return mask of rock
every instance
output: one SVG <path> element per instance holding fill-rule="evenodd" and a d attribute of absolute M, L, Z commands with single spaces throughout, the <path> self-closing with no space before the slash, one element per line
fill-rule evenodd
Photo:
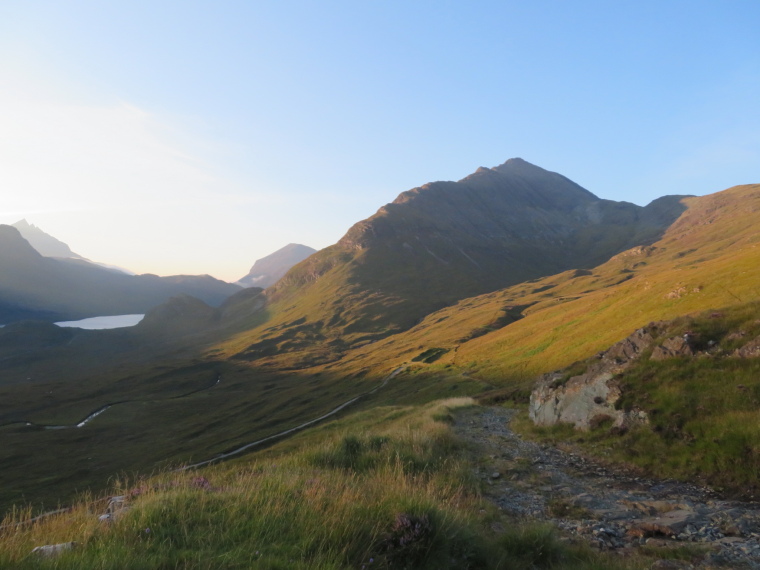
<path fill-rule="evenodd" d="M 743 358 L 751 358 L 760 357 L 760 337 L 758 337 L 744 345 L 744 346 L 736 350 L 732 355 L 732 357 Z"/>
<path fill-rule="evenodd" d="M 674 537 L 683 533 L 691 526 L 696 526 L 704 523 L 704 519 L 692 510 L 683 510 L 679 509 L 667 512 L 655 517 L 644 519 L 629 529 L 629 534 L 633 536 L 644 537 L 656 537 L 661 536 Z M 702 536 L 706 535 L 707 529 L 703 526 L 698 533 Z"/>
<path fill-rule="evenodd" d="M 662 559 L 656 561 L 650 566 L 650 570 L 681 570 L 686 569 L 692 567 L 688 562 L 679 560 Z"/>
<path fill-rule="evenodd" d="M 673 530 L 666 526 L 651 522 L 643 522 L 631 526 L 627 532 L 628 535 L 633 537 L 642 538 L 663 536 L 672 537 L 676 535 Z"/>
<path fill-rule="evenodd" d="M 104 522 L 113 522 L 118 517 L 119 517 L 128 511 L 130 507 L 127 503 L 127 496 L 121 495 L 123 496 L 117 496 L 111 497 L 107 506 L 105 514 L 99 516 L 99 521 Z"/>
<path fill-rule="evenodd" d="M 622 393 L 611 372 L 587 373 L 570 378 L 564 385 L 558 385 L 557 374 L 543 375 L 531 395 L 529 413 L 530 418 L 538 425 L 554 425 L 558 423 L 571 423 L 578 429 L 589 430 L 607 421 L 617 428 L 647 421 L 646 413 L 639 410 L 628 411 L 615 409 L 615 405 L 620 398 Z"/>
<path fill-rule="evenodd" d="M 661 360 L 681 356 L 693 356 L 695 353 L 690 343 L 691 338 L 687 333 L 685 335 L 668 339 L 661 345 L 654 349 L 651 356 L 651 360 Z"/>
<path fill-rule="evenodd" d="M 640 329 L 599 355 L 598 360 L 589 365 L 584 373 L 573 377 L 568 377 L 560 371 L 540 376 L 531 395 L 529 413 L 530 418 L 538 425 L 554 425 L 558 423 L 572 423 L 576 428 L 586 430 L 610 420 L 614 428 L 625 428 L 648 421 L 646 413 L 637 409 L 627 411 L 615 409 L 615 405 L 621 396 L 621 389 L 613 377 L 624 370 L 646 350 L 653 342 L 652 331 L 656 331 L 659 325 L 653 323 L 649 327 Z"/>
<path fill-rule="evenodd" d="M 651 345 L 654 339 L 648 329 L 643 328 L 636 331 L 624 340 L 617 343 L 611 347 L 606 352 L 602 353 L 602 359 L 614 360 L 618 362 L 627 362 L 636 359 L 647 348 Z"/>
<path fill-rule="evenodd" d="M 32 553 L 42 557 L 52 557 L 57 556 L 65 552 L 70 550 L 76 546 L 77 542 L 68 542 L 51 545 L 47 545 L 35 547 L 32 551 Z"/>
<path fill-rule="evenodd" d="M 494 472 L 491 474 L 491 478 L 493 479 L 497 479 L 501 476 L 499 472 Z"/>

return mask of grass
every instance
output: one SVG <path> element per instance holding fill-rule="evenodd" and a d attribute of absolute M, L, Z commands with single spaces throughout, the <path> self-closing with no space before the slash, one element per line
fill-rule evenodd
<path fill-rule="evenodd" d="M 461 398 L 415 407 L 368 410 L 312 430 L 256 456 L 195 472 L 169 473 L 145 479 L 116 481 L 113 493 L 128 495 L 131 508 L 111 523 L 100 523 L 96 516 L 105 506 L 84 496 L 71 511 L 29 523 L 30 511 L 14 511 L 3 521 L 0 533 L 0 568 L 112 569 L 123 568 L 284 568 L 324 569 L 373 568 L 480 568 L 484 569 L 645 567 L 641 561 L 620 565 L 620 561 L 581 546 L 564 543 L 550 526 L 508 523 L 503 531 L 493 531 L 491 524 L 500 514 L 479 498 L 477 483 L 448 424 L 433 419 L 457 407 L 472 405 L 472 399 Z M 75 541 L 77 546 L 53 560 L 30 555 L 33 546 Z"/>
<path fill-rule="evenodd" d="M 625 337 L 633 330 L 650 322 L 675 318 L 713 308 L 746 303 L 760 298 L 760 238 L 756 216 L 760 203 L 760 185 L 735 187 L 706 197 L 685 199 L 689 208 L 654 246 L 633 248 L 588 271 L 569 271 L 509 287 L 495 292 L 461 300 L 430 314 L 410 329 L 348 352 L 337 366 L 347 370 L 405 363 L 433 348 L 450 350 L 433 365 L 449 365 L 484 382 L 503 387 L 514 386 L 534 379 L 538 374 L 562 368 L 593 355 Z M 499 328 L 491 326 L 504 314 L 504 307 L 519 307 L 521 317 Z M 624 270 L 629 278 L 621 281 L 620 272 Z M 673 255 L 688 251 L 675 262 Z"/>
<path fill-rule="evenodd" d="M 397 296 L 364 287 L 376 277 L 369 259 L 331 247 L 315 261 L 303 263 L 266 298 L 241 299 L 226 308 L 229 320 L 220 317 L 207 334 L 192 330 L 176 345 L 156 331 L 140 334 L 83 335 L 39 353 L 20 354 L 12 346 L 4 362 L 0 399 L 1 420 L 26 419 L 43 423 L 70 423 L 106 403 L 124 399 L 131 403 L 116 406 L 81 430 L 54 432 L 22 431 L 17 427 L 0 427 L 4 445 L 0 447 L 0 507 L 21 500 L 54 507 L 58 500 L 67 502 L 76 490 L 104 488 L 108 477 L 124 469 L 143 473 L 184 461 L 201 460 L 316 417 L 376 385 L 398 365 L 409 369 L 371 397 L 356 406 L 419 405 L 441 398 L 490 392 L 494 400 L 505 399 L 523 405 L 536 375 L 590 357 L 646 323 L 760 298 L 760 240 L 755 212 L 760 206 L 760 186 L 736 187 L 716 195 L 686 199 L 689 209 L 653 247 L 633 248 L 590 270 L 571 270 L 468 299 L 446 298 L 446 306 L 430 300 L 443 298 L 446 280 L 428 284 L 436 288 L 423 305 L 412 308 L 402 295 L 426 284 L 409 278 Z M 720 448 L 755 452 L 745 442 L 754 432 L 741 432 L 743 424 L 757 423 L 749 407 L 693 423 L 677 407 L 678 399 L 718 397 L 713 408 L 734 405 L 738 400 L 711 388 L 702 394 L 684 377 L 669 390 L 651 393 L 643 376 L 631 389 L 646 410 L 646 398 L 655 398 L 664 430 L 658 435 L 643 433 L 633 447 L 643 456 L 674 452 L 672 470 L 688 475 L 688 463 L 678 450 L 697 449 L 711 473 L 741 471 L 741 481 L 750 477 L 752 464 L 733 465 L 721 459 Z M 725 368 L 698 382 L 707 388 L 718 385 L 717 375 L 754 375 L 754 371 Z M 184 390 L 202 386 L 218 368 L 223 382 L 214 389 L 184 397 Z M 647 372 L 678 377 L 679 365 Z M 665 437 L 672 425 L 689 437 Z M 710 330 L 718 321 L 705 322 L 704 336 L 720 336 Z M 381 266 L 394 260 L 390 250 L 378 261 Z M 752 379 L 739 382 L 754 391 Z M 704 450 L 688 439 L 704 440 Z M 598 429 L 592 438 L 608 437 Z M 420 320 L 422 312 L 437 309 Z"/>
<path fill-rule="evenodd" d="M 733 358 L 734 350 L 760 334 L 760 303 L 754 302 L 703 313 L 693 317 L 682 317 L 662 326 L 662 332 L 654 344 L 689 331 L 697 348 L 709 349 L 709 354 L 650 361 L 648 351 L 617 379 L 624 391 L 617 407 L 624 409 L 639 408 L 648 414 L 650 424 L 623 431 L 600 425 L 588 432 L 576 432 L 569 425 L 547 428 L 531 427 L 526 421 L 519 422 L 521 429 L 539 438 L 556 443 L 573 442 L 589 452 L 610 460 L 634 466 L 654 476 L 692 481 L 708 484 L 730 495 L 752 499 L 760 495 L 760 358 Z M 576 363 L 571 369 L 573 374 L 581 373 L 584 363 Z"/>

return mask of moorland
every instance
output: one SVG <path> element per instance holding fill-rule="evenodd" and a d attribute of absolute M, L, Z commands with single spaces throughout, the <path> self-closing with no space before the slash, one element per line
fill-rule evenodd
<path fill-rule="evenodd" d="M 497 168 L 482 168 L 458 182 L 434 182 L 406 192 L 351 228 L 339 242 L 299 262 L 271 287 L 239 289 L 214 306 L 185 293 L 152 307 L 137 327 L 107 331 L 64 330 L 42 320 L 13 322 L 0 330 L 0 507 L 9 512 L 0 532 L 0 563 L 7 567 L 178 568 L 469 568 L 645 568 L 666 557 L 678 564 L 720 564 L 692 541 L 669 535 L 670 547 L 655 551 L 645 541 L 592 549 L 587 540 L 571 539 L 550 522 L 559 518 L 583 521 L 588 513 L 570 506 L 525 514 L 502 508 L 488 498 L 493 481 L 541 486 L 540 477 L 514 457 L 484 478 L 479 469 L 491 460 L 460 435 L 465 415 L 494 406 L 514 410 L 511 427 L 520 437 L 650 481 L 669 480 L 711 488 L 721 500 L 751 501 L 757 492 L 759 359 L 752 347 L 760 332 L 760 184 L 738 186 L 700 197 L 665 196 L 644 207 L 600 199 L 563 176 L 513 158 Z M 602 420 L 581 431 L 565 424 L 541 428 L 528 420 L 529 399 L 539 375 L 560 370 L 565 381 L 583 373 L 602 352 L 651 323 L 659 323 L 653 345 L 614 379 L 622 394 L 617 407 L 644 411 L 649 421 L 621 430 Z M 12 229 L 0 235 L 15 244 L 3 263 L 34 261 L 35 271 L 49 270 L 51 259 L 33 256 Z M 692 352 L 652 360 L 654 347 L 689 334 Z M 53 560 L 30 555 L 34 545 L 72 542 L 78 545 Z M 734 534 L 750 550 L 737 564 L 754 564 L 755 526 Z M 99 520 L 111 496 L 124 496 L 118 515 Z M 38 296 L 37 317 L 59 311 Z M 31 520 L 61 506 L 66 512 Z"/>

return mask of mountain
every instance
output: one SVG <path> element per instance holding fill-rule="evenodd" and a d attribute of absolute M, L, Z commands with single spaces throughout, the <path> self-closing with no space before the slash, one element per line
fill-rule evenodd
<path fill-rule="evenodd" d="M 307 246 L 299 244 L 290 243 L 284 247 L 256 261 L 247 275 L 236 282 L 243 287 L 257 287 L 266 288 L 278 281 L 293 266 L 314 254 L 317 250 Z"/>
<path fill-rule="evenodd" d="M 11 225 L 18 230 L 23 238 L 38 252 L 42 255 L 48 257 L 85 259 L 80 255 L 73 252 L 67 244 L 48 234 L 33 224 L 28 223 L 25 218 Z"/>
<path fill-rule="evenodd" d="M 733 315 L 726 307 L 760 300 L 760 185 L 741 186 L 703 197 L 664 197 L 645 207 L 601 200 L 561 176 L 516 160 L 503 167 L 484 169 L 459 182 L 432 183 L 409 192 L 350 230 L 341 242 L 304 260 L 268 290 L 240 289 L 215 310 L 187 297 L 177 296 L 151 311 L 140 325 L 128 329 L 58 332 L 40 323 L 17 323 L 0 330 L 0 423 L 4 445 L 0 447 L 0 506 L 23 496 L 55 503 L 62 493 L 100 484 L 118 471 L 149 472 L 158 466 L 203 461 L 322 417 L 361 396 L 362 418 L 371 423 L 429 401 L 499 389 L 501 399 L 527 397 L 537 374 L 563 368 L 600 352 L 647 323 L 707 310 L 701 326 L 711 327 Z M 0 242 L 0 255 L 28 260 L 30 247 L 21 239 Z M 73 425 L 111 403 L 108 411 L 81 430 L 44 430 L 43 425 Z M 481 294 L 465 297 L 479 275 L 484 281 Z M 757 311 L 738 322 L 757 326 Z M 668 381 L 655 375 L 644 379 L 654 385 Z M 491 273 L 482 272 L 458 248 Z M 8 274 L 1 262 L 0 278 Z M 757 328 L 738 331 L 754 335 Z"/>
<path fill-rule="evenodd" d="M 459 182 L 435 182 L 404 192 L 369 218 L 354 225 L 338 243 L 315 254 L 294 267 L 266 293 L 271 303 L 269 329 L 258 342 L 253 333 L 248 357 L 257 357 L 268 351 L 296 350 L 317 343 L 333 357 L 348 346 L 371 341 L 407 329 L 431 312 L 466 298 L 565 270 L 592 267 L 633 246 L 653 243 L 684 210 L 680 196 L 662 197 L 645 207 L 601 199 L 567 178 L 516 158 L 492 169 L 482 167 Z"/>
<path fill-rule="evenodd" d="M 48 234 L 38 227 L 33 224 L 28 223 L 25 218 L 11 225 L 18 229 L 24 239 L 28 241 L 37 252 L 46 257 L 51 257 L 83 260 L 113 271 L 130 275 L 136 275 L 132 271 L 116 266 L 99 262 L 93 262 L 76 253 L 73 252 L 67 244 Z"/>
<path fill-rule="evenodd" d="M 47 320 L 73 320 L 93 316 L 120 314 L 142 313 L 174 296 L 182 293 L 194 296 L 211 305 L 219 305 L 229 296 L 240 290 L 239 286 L 227 283 L 208 276 L 181 276 L 160 277 L 148 274 L 132 276 L 101 267 L 82 259 L 52 258 L 42 256 L 24 239 L 16 228 L 0 224 L 0 323 L 32 318 Z"/>
<path fill-rule="evenodd" d="M 363 370 L 382 370 L 407 363 L 427 352 L 435 350 L 439 356 L 434 366 L 454 366 L 496 386 L 526 386 L 539 374 L 564 367 L 598 353 L 624 338 L 634 330 L 653 321 L 668 320 L 706 310 L 720 312 L 722 308 L 760 301 L 760 184 L 733 187 L 707 196 L 683 198 L 684 213 L 669 226 L 661 238 L 650 245 L 633 247 L 588 270 L 570 270 L 466 299 L 428 315 L 411 329 L 352 351 L 340 362 L 345 374 Z M 418 366 L 427 367 L 423 358 Z"/>

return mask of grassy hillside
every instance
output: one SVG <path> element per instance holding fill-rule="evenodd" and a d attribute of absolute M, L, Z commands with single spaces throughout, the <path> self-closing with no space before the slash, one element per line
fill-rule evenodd
<path fill-rule="evenodd" d="M 760 185 L 733 188 L 710 196 L 683 200 L 688 209 L 658 242 L 621 253 L 598 267 L 565 272 L 460 301 L 428 315 L 407 331 L 395 333 L 378 306 L 406 314 L 405 303 L 389 304 L 389 296 L 365 291 L 355 278 L 353 262 L 338 248 L 327 248 L 319 257 L 336 277 L 314 279 L 307 288 L 284 280 L 277 294 L 267 300 L 256 291 L 241 291 L 216 311 L 186 299 L 174 300 L 130 333 L 113 331 L 61 337 L 48 331 L 31 331 L 41 348 L 22 352 L 0 331 L 0 355 L 3 371 L 0 387 L 0 421 L 4 444 L 0 450 L 0 504 L 22 500 L 49 504 L 87 486 L 100 488 L 111 474 L 125 469 L 143 472 L 168 463 L 204 460 L 317 417 L 378 386 L 391 371 L 403 365 L 408 368 L 383 389 L 352 404 L 360 408 L 386 404 L 419 404 L 443 397 L 470 395 L 500 386 L 528 390 L 536 374 L 560 368 L 602 350 L 648 322 L 759 299 Z M 78 429 L 48 430 L 13 422 L 70 425 L 107 404 L 116 404 L 94 422 Z M 347 316 L 342 303 L 354 302 Z M 308 273 L 309 263 L 295 269 Z"/>
<path fill-rule="evenodd" d="M 659 325 L 656 341 L 631 367 L 615 377 L 624 392 L 617 406 L 622 409 L 640 409 L 647 413 L 650 423 L 625 430 L 615 430 L 603 422 L 589 433 L 577 432 L 567 426 L 540 428 L 523 423 L 523 431 L 560 444 L 573 442 L 589 453 L 617 462 L 635 466 L 652 475 L 708 484 L 731 495 L 754 499 L 760 495 L 760 424 L 757 420 L 760 398 L 760 301 L 679 318 Z M 699 355 L 650 360 L 654 347 L 673 337 L 682 338 L 687 332 Z M 573 374 L 580 374 L 595 358 L 573 365 Z M 756 350 L 739 350 L 750 345 Z"/>
<path fill-rule="evenodd" d="M 633 248 L 590 270 L 569 271 L 465 300 L 429 315 L 418 325 L 408 331 L 355 350 L 339 365 L 349 369 L 372 369 L 376 366 L 409 362 L 427 350 L 438 348 L 446 351 L 433 363 L 417 362 L 415 366 L 443 370 L 458 370 L 484 381 L 501 386 L 529 381 L 540 373 L 561 368 L 602 350 L 626 336 L 634 329 L 651 321 L 669 319 L 694 312 L 760 299 L 760 184 L 735 187 L 709 196 L 683 199 L 688 209 L 667 231 L 662 239 L 649 246 Z"/>
<path fill-rule="evenodd" d="M 331 423 L 258 455 L 197 472 L 169 473 L 146 479 L 117 481 L 112 493 L 126 496 L 127 509 L 116 516 L 113 522 L 99 522 L 97 515 L 105 510 L 107 501 L 84 497 L 68 512 L 30 523 L 28 512 L 14 512 L 0 524 L 0 568 L 131 568 L 286 568 L 290 569 L 407 568 L 453 569 L 646 568 L 652 563 L 646 557 L 624 560 L 560 541 L 552 529 L 511 520 L 480 498 L 479 484 L 465 458 L 463 444 L 453 436 L 447 422 L 455 408 L 473 404 L 469 399 L 454 399 L 419 407 L 378 407 Z M 73 549 L 51 560 L 29 554 L 34 546 L 75 541 Z"/>
<path fill-rule="evenodd" d="M 493 169 L 484 168 L 457 182 L 436 182 L 402 193 L 394 202 L 381 208 L 375 215 L 354 225 L 338 243 L 321 251 L 296 266 L 268 292 L 271 319 L 264 325 L 251 328 L 228 345 L 227 350 L 249 360 L 288 351 L 291 367 L 304 367 L 337 359 L 349 349 L 413 327 L 423 316 L 469 297 L 572 268 L 591 267 L 632 246 L 654 242 L 684 209 L 678 197 L 665 197 L 644 208 L 628 203 L 602 200 L 561 175 L 546 171 L 517 158 Z"/>

